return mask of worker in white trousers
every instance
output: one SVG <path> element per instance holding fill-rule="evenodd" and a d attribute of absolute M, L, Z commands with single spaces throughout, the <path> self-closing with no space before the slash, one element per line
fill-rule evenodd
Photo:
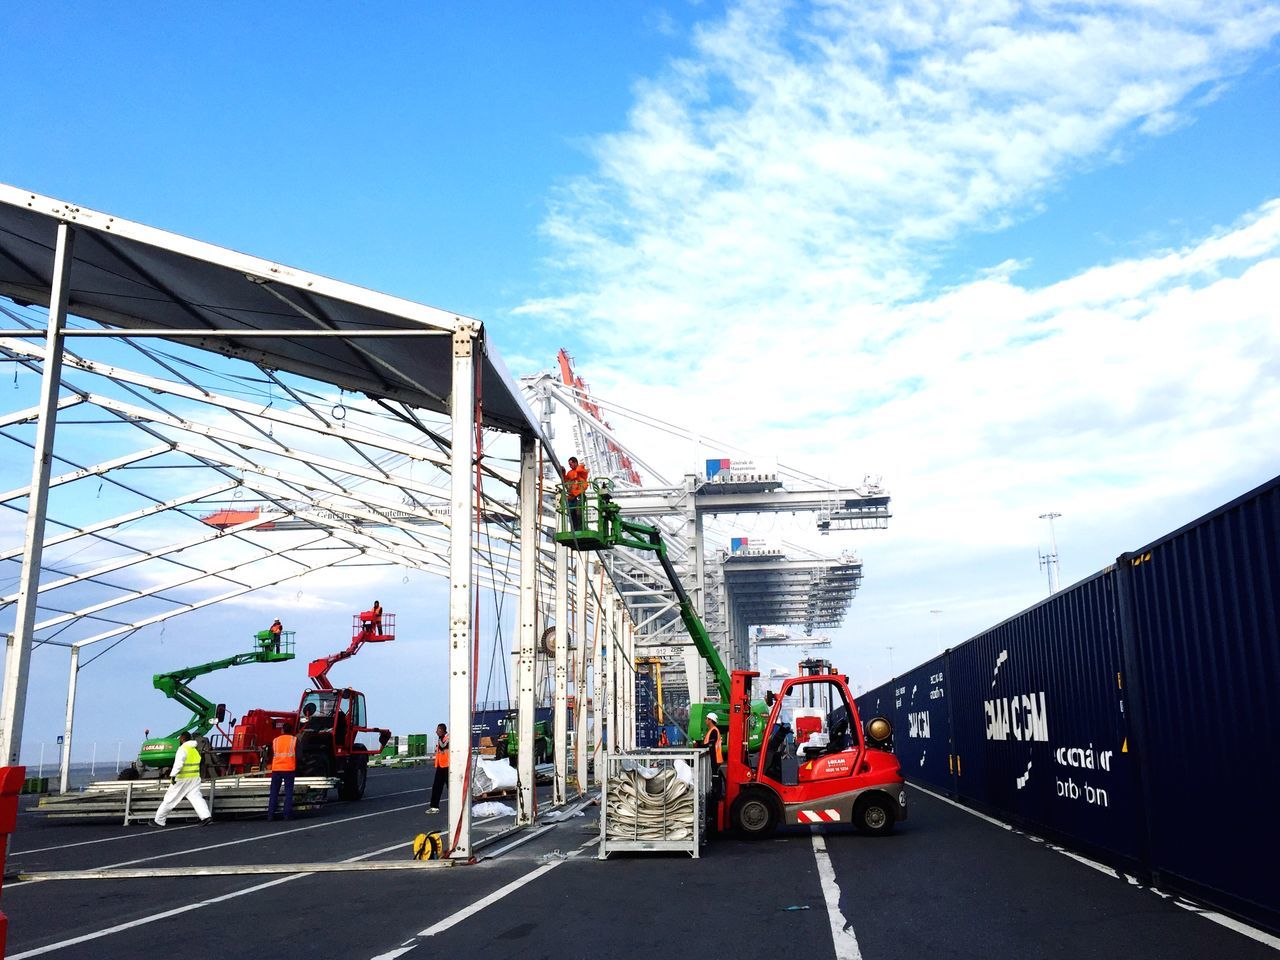
<path fill-rule="evenodd" d="M 196 743 L 188 732 L 179 734 L 179 744 L 170 776 L 170 785 L 155 815 L 154 822 L 157 827 L 164 827 L 170 812 L 186 797 L 199 816 L 201 826 L 211 823 L 211 813 L 200 791 L 200 753 Z"/>

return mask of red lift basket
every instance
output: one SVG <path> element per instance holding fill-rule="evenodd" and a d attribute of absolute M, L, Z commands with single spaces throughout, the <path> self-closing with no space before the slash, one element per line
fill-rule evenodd
<path fill-rule="evenodd" d="M 389 641 L 395 638 L 395 614 L 384 612 L 377 616 L 371 609 L 358 614 L 353 617 L 353 640 L 362 639 L 367 642 Z"/>

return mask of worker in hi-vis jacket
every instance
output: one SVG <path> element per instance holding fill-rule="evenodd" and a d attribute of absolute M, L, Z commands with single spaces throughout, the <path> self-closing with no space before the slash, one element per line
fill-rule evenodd
<path fill-rule="evenodd" d="M 580 464 L 577 458 L 571 456 L 568 461 L 568 469 L 564 474 L 568 510 L 573 530 L 581 530 L 583 526 L 583 508 L 589 472 L 586 466 Z"/>
<path fill-rule="evenodd" d="M 154 822 L 157 827 L 165 827 L 169 813 L 186 797 L 196 812 L 202 826 L 211 823 L 211 813 L 201 793 L 200 765 L 201 759 L 197 745 L 189 732 L 184 731 L 179 736 L 179 744 L 170 774 L 170 785 L 155 815 Z"/>

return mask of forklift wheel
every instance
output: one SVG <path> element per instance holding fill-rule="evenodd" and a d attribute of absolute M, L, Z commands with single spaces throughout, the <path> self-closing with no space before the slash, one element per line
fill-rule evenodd
<path fill-rule="evenodd" d="M 862 797 L 855 806 L 853 820 L 854 826 L 862 833 L 874 836 L 883 836 L 889 834 L 894 826 L 896 813 L 891 799 L 881 793 L 872 793 Z"/>
<path fill-rule="evenodd" d="M 771 796 L 761 789 L 743 791 L 735 801 L 730 812 L 730 822 L 739 835 L 747 839 L 763 839 L 773 835 L 779 819 L 777 808 Z"/>

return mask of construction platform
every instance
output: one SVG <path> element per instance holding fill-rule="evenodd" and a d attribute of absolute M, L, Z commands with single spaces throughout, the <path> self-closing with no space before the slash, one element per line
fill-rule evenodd
<path fill-rule="evenodd" d="M 268 950 L 272 958 L 386 960 L 455 956 L 585 957 L 712 956 L 916 960 L 921 957 L 1118 958 L 1125 960 L 1277 960 L 1280 939 L 1236 929 L 1192 904 L 1146 889 L 920 790 L 912 790 L 912 817 L 888 838 L 869 838 L 832 826 L 793 828 L 766 842 L 713 839 L 697 861 L 679 854 L 619 854 L 602 863 L 595 857 L 598 829 L 594 807 L 574 808 L 559 822 L 543 798 L 543 823 L 513 834 L 510 817 L 477 820 L 478 863 L 447 868 L 408 860 L 414 834 L 444 827 L 444 814 L 423 815 L 432 774 L 427 770 L 371 770 L 366 798 L 354 803 L 334 802 L 285 824 L 246 819 L 170 828 L 51 822 L 29 809 L 19 816 L 1 905 L 11 920 L 7 958 L 105 959 L 168 955 L 179 936 L 184 958 L 222 960 Z"/>

